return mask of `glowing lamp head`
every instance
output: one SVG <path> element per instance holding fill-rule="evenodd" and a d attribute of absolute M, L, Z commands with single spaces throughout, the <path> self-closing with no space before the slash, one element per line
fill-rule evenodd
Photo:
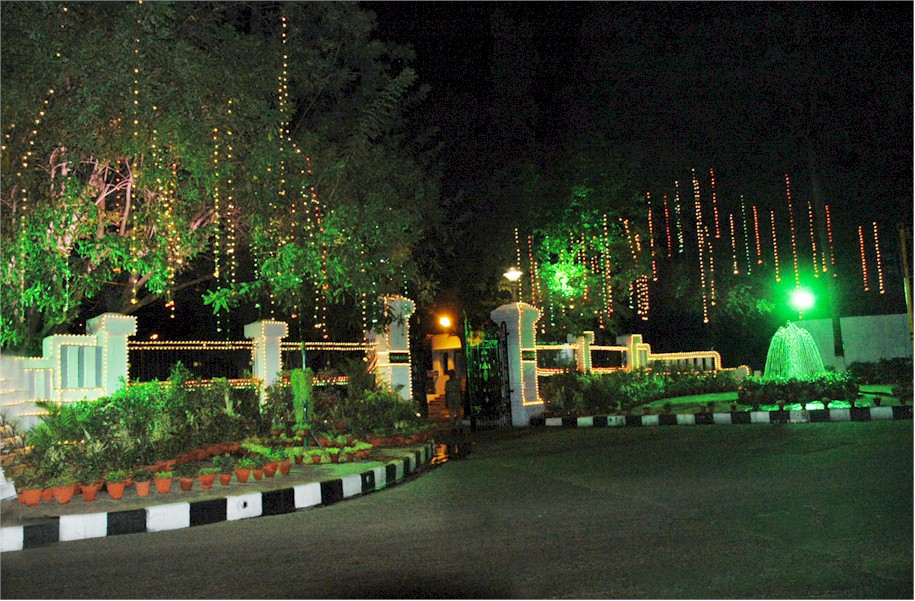
<path fill-rule="evenodd" d="M 439 325 L 445 328 L 450 328 L 452 324 L 452 321 L 450 317 L 445 315 L 441 315 L 438 320 Z"/>
<path fill-rule="evenodd" d="M 805 288 L 795 288 L 790 294 L 790 298 L 789 302 L 791 306 L 800 312 L 806 311 L 812 308 L 815 303 L 815 298 L 812 292 Z"/>
<path fill-rule="evenodd" d="M 511 282 L 515 282 L 519 280 L 523 273 L 515 267 L 512 267 L 502 275 Z"/>

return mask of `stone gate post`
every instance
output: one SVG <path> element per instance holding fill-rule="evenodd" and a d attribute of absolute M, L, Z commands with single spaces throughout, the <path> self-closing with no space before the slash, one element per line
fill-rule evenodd
<path fill-rule="evenodd" d="M 543 413 L 543 401 L 539 399 L 537 377 L 536 324 L 541 314 L 538 309 L 526 303 L 519 302 L 502 305 L 490 313 L 490 318 L 498 324 L 505 323 L 508 336 L 507 344 L 509 377 L 512 389 L 511 393 L 512 425 L 516 427 L 529 427 L 531 417 L 540 417 Z"/>
<path fill-rule="evenodd" d="M 137 324 L 137 318 L 133 316 L 128 316 L 115 313 L 105 313 L 88 320 L 86 326 L 87 334 L 95 335 L 97 339 L 97 344 L 101 349 L 101 377 L 97 385 L 103 389 L 103 395 L 111 395 L 121 387 L 121 380 L 127 381 L 129 374 L 128 349 L 127 343 L 129 336 L 136 334 Z"/>
<path fill-rule="evenodd" d="M 288 324 L 284 322 L 271 320 L 261 320 L 244 326 L 244 334 L 246 338 L 252 339 L 254 343 L 253 356 L 253 376 L 261 380 L 260 393 L 260 400 L 262 404 L 265 399 L 265 387 L 277 381 L 282 367 L 281 342 L 288 334 Z"/>
<path fill-rule="evenodd" d="M 398 295 L 383 298 L 386 306 L 386 313 L 393 319 L 383 332 L 370 331 L 366 333 L 367 341 L 375 344 L 376 364 L 376 377 L 379 382 L 386 384 L 399 393 L 404 400 L 410 400 L 412 396 L 412 368 L 409 335 L 409 320 L 415 309 L 415 303 L 409 299 Z"/>

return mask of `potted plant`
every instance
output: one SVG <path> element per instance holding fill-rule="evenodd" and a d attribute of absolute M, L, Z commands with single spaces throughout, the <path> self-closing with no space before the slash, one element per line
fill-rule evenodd
<path fill-rule="evenodd" d="M 154 482 L 158 494 L 168 494 L 173 480 L 173 471 L 161 471 L 154 474 Z"/>
<path fill-rule="evenodd" d="M 214 465 L 219 471 L 219 480 L 221 485 L 226 486 L 230 483 L 235 463 L 235 459 L 232 455 L 224 454 L 214 458 Z"/>
<path fill-rule="evenodd" d="M 341 449 L 338 447 L 328 447 L 324 449 L 324 450 L 329 457 L 332 463 L 339 463 Z"/>
<path fill-rule="evenodd" d="M 77 479 L 72 470 L 67 468 L 61 471 L 61 473 L 49 480 L 47 486 L 53 490 L 53 496 L 59 505 L 65 505 L 71 501 L 76 489 Z"/>
<path fill-rule="evenodd" d="M 238 482 L 243 483 L 247 482 L 250 474 L 256 463 L 252 457 L 243 457 L 235 464 L 234 471 Z"/>
<path fill-rule="evenodd" d="M 176 467 L 176 471 L 179 481 L 179 485 L 182 491 L 188 492 L 192 489 L 194 481 L 196 480 L 197 468 L 192 464 L 186 463 Z"/>
<path fill-rule="evenodd" d="M 29 506 L 35 506 L 39 504 L 41 500 L 43 487 L 41 485 L 41 481 L 36 471 L 31 468 L 25 468 L 15 479 L 15 483 L 18 490 L 18 499 L 20 503 Z"/>
<path fill-rule="evenodd" d="M 306 451 L 307 455 L 311 458 L 313 464 L 318 464 L 322 463 L 326 454 L 324 449 L 320 448 L 310 449 Z"/>
<path fill-rule="evenodd" d="M 348 460 L 352 460 L 354 455 L 356 451 L 356 448 L 352 446 L 345 446 L 341 451 L 340 458 L 340 462 L 344 462 Z"/>
<path fill-rule="evenodd" d="M 214 484 L 216 476 L 220 472 L 220 468 L 214 467 L 207 467 L 200 470 L 199 474 L 199 478 L 202 488 L 207 489 L 211 489 Z"/>
<path fill-rule="evenodd" d="M 126 481 L 128 474 L 126 470 L 114 470 L 107 473 L 105 477 L 105 486 L 110 497 L 115 500 L 122 499 L 126 485 Z"/>
<path fill-rule="evenodd" d="M 310 429 L 307 423 L 303 422 L 296 422 L 293 426 L 293 431 L 296 437 L 303 439 L 307 437 L 310 433 Z"/>
<path fill-rule="evenodd" d="M 100 469 L 94 466 L 82 467 L 78 475 L 78 479 L 81 485 L 81 493 L 85 502 L 91 502 L 95 500 L 103 482 L 101 480 L 102 473 Z"/>
<path fill-rule="evenodd" d="M 356 455 L 358 459 L 368 459 L 373 449 L 373 445 L 367 442 L 357 441 L 354 446 Z"/>
<path fill-rule="evenodd" d="M 252 469 L 251 467 L 252 474 L 255 480 L 262 480 L 264 475 L 264 465 L 267 463 L 265 455 L 255 455 L 248 458 L 252 463 Z"/>
<path fill-rule="evenodd" d="M 284 449 L 285 460 L 287 463 L 294 460 L 297 465 L 301 464 L 303 460 L 305 455 L 305 451 L 304 447 L 291 447 Z"/>
<path fill-rule="evenodd" d="M 145 497 L 149 495 L 153 473 L 151 469 L 147 467 L 143 467 L 136 469 L 133 473 L 132 478 L 137 491 L 138 496 Z"/>

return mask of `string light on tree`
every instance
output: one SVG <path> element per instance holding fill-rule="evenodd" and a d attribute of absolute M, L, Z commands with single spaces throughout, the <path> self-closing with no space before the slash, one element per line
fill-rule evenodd
<path fill-rule="evenodd" d="M 653 223 L 652 208 L 650 192 L 646 192 L 646 194 L 648 205 L 648 219 L 651 260 L 652 276 L 652 281 L 657 282 L 657 269 L 655 253 L 655 239 L 653 227 Z"/>
<path fill-rule="evenodd" d="M 791 239 L 791 243 L 796 287 L 800 287 L 800 279 L 797 248 L 797 239 L 794 219 L 793 214 L 793 205 L 791 196 L 790 181 L 788 174 L 785 174 L 786 191 L 788 203 L 789 220 Z"/>
<path fill-rule="evenodd" d="M 876 265 L 878 276 L 878 289 L 880 294 L 885 294 L 882 261 L 879 239 L 877 221 L 873 222 L 874 242 L 876 258 Z"/>
<path fill-rule="evenodd" d="M 818 278 L 819 270 L 817 263 L 817 251 L 814 227 L 814 215 L 812 203 L 809 199 L 807 203 L 808 207 L 808 220 L 812 254 L 811 254 L 814 277 Z M 825 270 L 825 263 L 824 265 L 824 272 Z"/>
<path fill-rule="evenodd" d="M 869 291 L 869 286 L 865 245 L 863 230 L 863 226 L 859 225 L 858 230 L 859 244 L 864 291 Z"/>
<path fill-rule="evenodd" d="M 710 175 L 712 198 L 715 232 L 715 239 L 720 239 L 721 238 L 719 222 L 719 215 L 717 202 L 716 185 L 715 187 L 716 182 L 714 172 L 714 170 L 710 168 Z"/>
<path fill-rule="evenodd" d="M 752 273 L 752 265 L 750 257 L 749 232 L 745 201 L 742 194 L 740 198 L 742 229 L 746 261 L 746 271 L 748 275 Z"/>
<path fill-rule="evenodd" d="M 698 180 L 696 176 L 695 169 L 692 169 L 692 177 L 695 205 L 696 223 L 697 237 L 699 252 L 699 261 L 701 284 L 703 315 L 703 323 L 708 323 L 708 301 L 707 284 L 705 264 L 705 252 L 706 248 L 705 233 L 705 228 L 703 223 L 700 196 L 700 192 Z"/>
<path fill-rule="evenodd" d="M 778 252 L 776 223 L 775 212 L 770 210 L 773 251 L 774 266 L 776 281 L 781 282 Z"/>
<path fill-rule="evenodd" d="M 738 266 L 736 246 L 735 227 L 734 216 L 732 212 L 729 216 L 730 229 L 731 237 L 732 255 L 733 261 L 733 271 L 734 275 L 739 274 L 739 270 Z"/>
<path fill-rule="evenodd" d="M 754 225 L 754 229 L 756 248 L 757 260 L 757 264 L 763 264 L 761 239 L 760 234 L 758 210 L 756 205 L 752 205 L 752 209 Z"/>
<path fill-rule="evenodd" d="M 684 238 L 681 217 L 681 208 L 680 199 L 679 182 L 675 180 L 675 197 L 674 201 L 675 209 L 675 223 L 677 231 L 678 245 L 678 253 L 681 254 L 684 252 Z"/>
<path fill-rule="evenodd" d="M 835 254 L 833 242 L 833 237 L 831 219 L 829 204 L 825 204 L 825 208 L 826 222 L 829 246 L 830 260 L 831 266 L 833 270 L 833 277 L 837 277 L 837 273 L 835 269 Z"/>
<path fill-rule="evenodd" d="M 669 208 L 668 207 L 667 196 L 665 193 L 663 196 L 663 201 L 665 222 L 667 245 L 667 254 L 668 258 L 672 258 L 672 240 L 670 222 Z"/>

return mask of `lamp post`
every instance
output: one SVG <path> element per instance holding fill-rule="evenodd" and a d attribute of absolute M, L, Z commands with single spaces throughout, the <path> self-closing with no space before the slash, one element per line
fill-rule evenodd
<path fill-rule="evenodd" d="M 515 267 L 513 266 L 507 271 L 502 275 L 511 283 L 512 287 L 512 294 L 513 302 L 518 302 L 517 285 L 518 282 L 523 273 Z"/>

